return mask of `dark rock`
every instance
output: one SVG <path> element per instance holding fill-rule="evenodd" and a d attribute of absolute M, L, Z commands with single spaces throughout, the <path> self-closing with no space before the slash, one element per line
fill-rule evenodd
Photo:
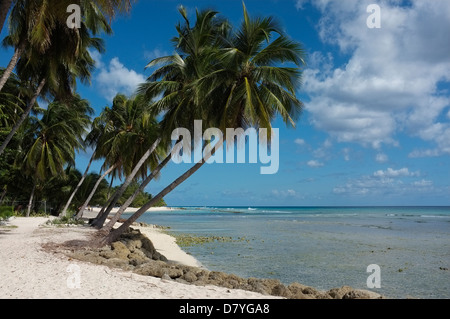
<path fill-rule="evenodd" d="M 349 293 L 353 290 L 353 288 L 348 286 L 344 286 L 340 288 L 334 288 L 328 291 L 328 295 L 329 295 L 334 299 L 342 299 L 344 295 L 348 294 Z"/>

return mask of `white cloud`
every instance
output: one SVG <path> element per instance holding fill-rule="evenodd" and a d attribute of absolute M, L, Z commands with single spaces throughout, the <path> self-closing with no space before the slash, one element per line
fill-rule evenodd
<path fill-rule="evenodd" d="M 287 189 L 289 190 L 273 190 L 271 191 L 271 195 L 275 196 L 275 197 L 283 199 L 288 198 L 294 198 L 301 197 L 296 191 L 292 189 Z"/>
<path fill-rule="evenodd" d="M 433 182 L 428 180 L 422 179 L 421 181 L 417 181 L 413 182 L 413 186 L 422 187 L 429 187 L 433 185 Z"/>
<path fill-rule="evenodd" d="M 346 161 L 350 161 L 350 149 L 348 148 L 344 148 L 342 151 L 344 155 L 344 160 Z"/>
<path fill-rule="evenodd" d="M 94 50 L 88 50 L 90 55 L 95 62 L 95 67 L 98 68 L 102 68 L 104 67 L 104 63 L 102 62 L 101 55 L 98 51 Z"/>
<path fill-rule="evenodd" d="M 295 139 L 294 143 L 295 143 L 302 146 L 305 145 L 305 141 L 302 139 L 299 138 Z"/>
<path fill-rule="evenodd" d="M 319 147 L 315 150 L 313 152 L 314 157 L 319 158 L 328 158 L 329 156 L 329 150 L 332 146 L 332 144 L 330 140 L 328 139 L 326 139 L 320 147 Z"/>
<path fill-rule="evenodd" d="M 411 153 L 407 156 L 411 158 L 430 157 L 434 157 L 442 155 L 442 153 L 440 150 L 436 149 L 430 149 L 426 150 L 415 150 L 411 152 Z"/>
<path fill-rule="evenodd" d="M 157 58 L 166 56 L 170 55 L 167 52 L 167 51 L 159 49 L 160 48 L 156 48 L 150 51 L 146 50 L 144 53 L 144 56 L 148 61 L 149 62 Z"/>
<path fill-rule="evenodd" d="M 298 10 L 302 10 L 304 9 L 304 5 L 309 1 L 307 0 L 297 0 L 296 3 L 296 5 L 295 5 L 297 9 Z"/>
<path fill-rule="evenodd" d="M 316 160 L 311 160 L 307 162 L 307 165 L 314 168 L 320 167 L 324 166 L 324 164 Z"/>
<path fill-rule="evenodd" d="M 99 71 L 95 78 L 96 84 L 104 97 L 111 101 L 117 93 L 122 93 L 128 95 L 133 94 L 137 88 L 139 84 L 145 82 L 145 76 L 125 67 L 120 61 L 118 57 L 113 58 L 107 66 L 97 56 L 98 60 Z"/>
<path fill-rule="evenodd" d="M 420 176 L 420 172 L 412 172 L 407 168 L 402 168 L 397 170 L 390 168 L 386 170 L 380 170 L 375 172 L 371 175 L 365 175 L 358 178 L 348 180 L 345 184 L 337 186 L 333 188 L 333 193 L 339 195 L 358 195 L 367 196 L 371 195 L 394 196 L 402 195 L 411 196 L 410 194 L 436 191 L 436 193 L 442 193 L 443 190 L 434 188 L 432 181 L 424 180 L 409 181 L 416 177 Z"/>
<path fill-rule="evenodd" d="M 384 170 L 379 170 L 373 173 L 373 176 L 378 177 L 390 177 L 409 176 L 419 176 L 420 174 L 420 172 L 410 172 L 408 168 L 402 168 L 397 170 L 390 168 L 386 169 L 388 170 L 382 171 Z"/>
<path fill-rule="evenodd" d="M 375 158 L 376 161 L 380 163 L 384 163 L 388 161 L 388 156 L 386 154 L 382 153 L 378 153 Z"/>
<path fill-rule="evenodd" d="M 444 113 L 450 104 L 450 98 L 446 92 L 437 90 L 440 83 L 450 81 L 450 43 L 446 30 L 450 30 L 450 2 L 446 0 L 426 1 L 412 1 L 410 6 L 397 6 L 398 1 L 380 1 L 382 25 L 381 29 L 369 29 L 366 25 L 366 20 L 369 14 L 365 10 L 372 0 L 360 1 L 355 0 L 337 1 L 322 0 L 311 2 L 323 13 L 317 29 L 322 41 L 339 47 L 341 52 L 350 56 L 346 64 L 330 67 L 334 60 L 326 54 L 313 53 L 311 67 L 304 72 L 305 81 L 304 90 L 311 96 L 311 101 L 306 103 L 306 108 L 312 115 L 312 123 L 318 128 L 327 132 L 340 142 L 354 142 L 377 148 L 384 144 L 399 145 L 394 136 L 400 129 L 408 134 L 436 144 L 441 153 L 450 153 L 450 123 Z M 298 7 L 304 5 L 305 1 L 300 1 Z"/>

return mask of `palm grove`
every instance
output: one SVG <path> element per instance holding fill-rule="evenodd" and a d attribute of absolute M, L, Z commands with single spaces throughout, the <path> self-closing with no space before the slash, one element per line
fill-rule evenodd
<path fill-rule="evenodd" d="M 202 119 L 203 128 L 216 127 L 223 131 L 227 128 L 268 128 L 270 138 L 271 121 L 279 115 L 287 125 L 294 126 L 303 104 L 296 98 L 296 90 L 300 87 L 304 55 L 301 45 L 288 37 L 273 17 L 251 18 L 243 4 L 243 20 L 240 26 L 233 26 L 217 12 L 210 10 L 196 11 L 195 21 L 190 20 L 185 9 L 180 7 L 180 21 L 176 26 L 176 35 L 171 40 L 174 54 L 154 59 L 145 67 L 154 70 L 146 81 L 138 86 L 133 96 L 117 95 L 110 106 L 104 108 L 100 115 L 93 118 L 94 112 L 89 103 L 76 93 L 76 80 L 88 83 L 94 68 L 94 62 L 89 52 L 93 50 L 104 52 L 103 41 L 97 37 L 100 32 L 111 34 L 110 20 L 117 14 L 124 13 L 132 7 L 130 1 L 59 1 L 31 1 L 17 0 L 11 2 L 7 36 L 2 43 L 15 49 L 9 66 L 1 70 L 0 90 L 0 183 L 1 199 L 27 198 L 27 215 L 31 211 L 37 198 L 49 201 L 55 213 L 61 216 L 68 214 L 81 218 L 86 206 L 100 204 L 103 208 L 91 224 L 101 230 L 100 244 L 111 243 L 152 206 L 160 205 L 164 197 L 198 170 L 213 153 L 227 141 L 207 141 L 203 147 L 212 147 L 212 152 L 205 152 L 202 160 L 195 164 L 156 195 L 145 194 L 145 186 L 160 175 L 171 159 L 174 142 L 171 138 L 173 129 L 181 127 L 193 130 L 194 119 Z M 69 29 L 66 24 L 67 14 L 65 10 L 70 3 L 78 3 L 82 9 L 81 29 Z M 83 174 L 75 169 L 75 153 L 86 149 L 92 150 L 92 156 Z M 129 205 L 141 207 L 118 228 L 113 227 Z M 89 173 L 93 160 L 103 160 L 102 170 L 99 174 Z M 118 179 L 124 182 L 116 188 L 108 187 L 107 175 L 111 182 Z M 46 108 L 39 108 L 38 99 L 50 101 Z M 119 205 L 121 209 L 108 221 L 112 208 Z M 0 6 L 0 24 L 5 9 Z"/>

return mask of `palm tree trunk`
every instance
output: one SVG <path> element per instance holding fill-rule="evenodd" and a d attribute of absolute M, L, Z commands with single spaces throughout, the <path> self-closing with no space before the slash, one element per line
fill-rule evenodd
<path fill-rule="evenodd" d="M 100 217 L 95 220 L 91 225 L 99 228 L 103 227 L 105 221 L 112 209 L 131 183 L 143 164 L 149 157 L 153 152 L 159 144 L 161 140 L 159 137 L 148 150 L 144 154 L 138 162 L 131 173 L 126 179 L 123 185 L 114 193 L 113 198 L 106 209 Z"/>
<path fill-rule="evenodd" d="M 7 146 L 18 129 L 28 116 L 35 103 L 41 92 L 46 82 L 46 78 L 42 79 L 37 89 L 36 90 L 34 95 L 28 104 L 22 115 L 13 127 L 3 143 L 0 147 L 0 155 L 2 154 L 6 147 Z"/>
<path fill-rule="evenodd" d="M 0 34 L 2 31 L 2 29 L 8 13 L 10 8 L 12 5 L 12 0 L 2 0 L 0 4 Z"/>
<path fill-rule="evenodd" d="M 87 167 L 84 174 L 80 180 L 76 187 L 70 196 L 63 210 L 60 214 L 59 216 L 60 218 L 66 215 L 67 213 L 68 208 L 77 192 L 83 183 L 89 171 L 91 165 L 94 159 L 96 153 L 95 150 L 93 154 L 91 157 Z"/>
<path fill-rule="evenodd" d="M 7 192 L 7 188 L 5 187 L 3 191 L 1 196 L 0 197 L 0 205 L 2 204 Z"/>
<path fill-rule="evenodd" d="M 26 43 L 26 39 L 22 39 L 18 46 L 15 50 L 13 57 L 11 59 L 0 80 L 0 92 L 9 78 L 15 67 L 25 48 Z"/>
<path fill-rule="evenodd" d="M 27 208 L 27 212 L 26 217 L 29 217 L 31 212 L 32 205 L 34 197 L 34 195 L 36 187 L 36 182 L 35 180 L 33 186 L 29 201 Z"/>
<path fill-rule="evenodd" d="M 137 190 L 135 191 L 133 195 L 128 198 L 126 202 L 122 205 L 118 211 L 113 217 L 108 224 L 101 229 L 109 232 L 112 229 L 115 224 L 119 219 L 124 212 L 131 204 L 137 195 L 143 191 L 144 189 L 148 184 L 160 171 L 170 160 L 172 155 L 170 154 L 163 160 L 141 184 Z"/>
<path fill-rule="evenodd" d="M 111 180 L 109 184 L 107 195 L 108 200 L 110 198 L 111 194 L 110 195 L 114 179 L 114 175 L 113 177 L 112 175 Z M 109 204 L 109 200 L 107 201 Z M 104 206 L 103 209 L 104 211 Z"/>
<path fill-rule="evenodd" d="M 81 207 L 78 212 L 76 216 L 76 218 L 81 218 L 83 214 L 85 209 L 88 205 L 90 201 L 95 193 L 100 183 L 105 177 L 107 175 L 112 172 L 112 170 L 116 168 L 117 164 L 114 164 L 98 179 L 91 192 L 84 204 Z"/>
<path fill-rule="evenodd" d="M 97 220 L 99 220 L 97 219 L 101 217 L 104 212 L 107 206 L 108 206 L 112 199 L 113 198 L 108 196 L 108 199 L 107 200 L 95 218 L 91 225 L 91 226 L 95 226 L 93 225 L 92 224 Z"/>
<path fill-rule="evenodd" d="M 216 144 L 210 154 L 208 154 L 201 159 L 200 161 L 178 178 L 165 188 L 158 194 L 143 206 L 129 218 L 118 228 L 110 232 L 106 237 L 102 239 L 101 244 L 109 244 L 117 240 L 120 235 L 131 226 L 132 223 L 134 222 L 151 207 L 158 203 L 162 199 L 174 189 L 191 176 L 202 166 L 203 166 L 208 159 L 214 154 L 216 150 L 223 146 L 223 138 L 216 143 Z"/>

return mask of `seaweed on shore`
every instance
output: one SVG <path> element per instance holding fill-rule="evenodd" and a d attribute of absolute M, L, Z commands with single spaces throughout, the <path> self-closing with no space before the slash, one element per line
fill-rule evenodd
<path fill-rule="evenodd" d="M 181 234 L 171 233 L 170 235 L 176 238 L 176 243 L 181 247 L 188 247 L 196 245 L 202 245 L 206 243 L 219 242 L 237 242 L 246 240 L 245 237 L 238 237 L 236 240 L 231 237 L 227 236 L 200 236 L 188 234 Z"/>

